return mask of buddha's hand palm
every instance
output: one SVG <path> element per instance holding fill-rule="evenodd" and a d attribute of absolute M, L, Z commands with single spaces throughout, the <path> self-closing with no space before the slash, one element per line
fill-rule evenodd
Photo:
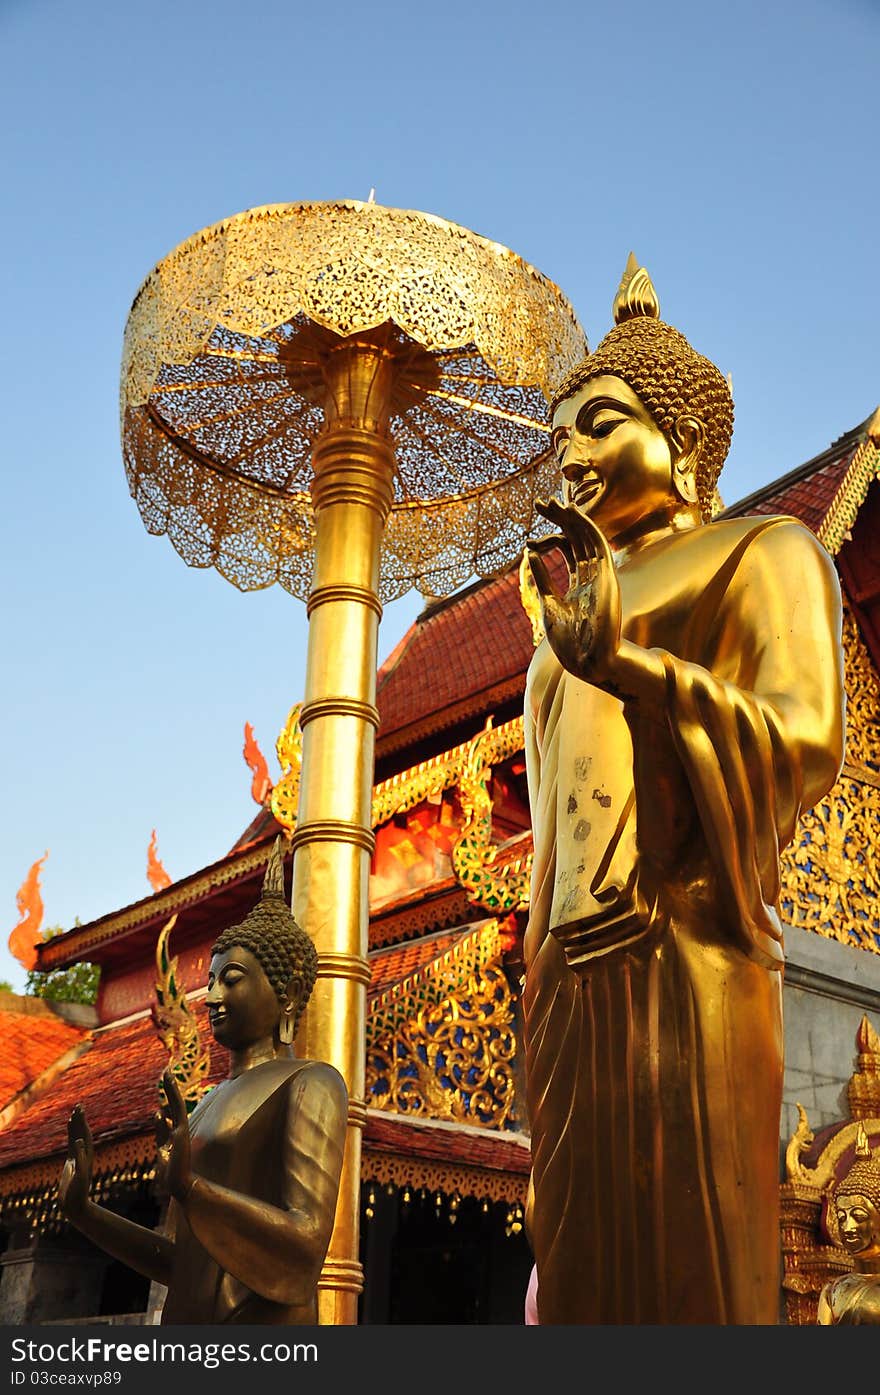
<path fill-rule="evenodd" d="M 58 1200 L 62 1214 L 73 1220 L 84 1212 L 88 1201 L 94 1164 L 94 1151 L 91 1133 L 82 1107 L 78 1104 L 72 1111 L 68 1124 L 68 1149 L 59 1184 Z"/>
<path fill-rule="evenodd" d="M 162 1193 L 183 1200 L 191 1186 L 191 1142 L 186 1107 L 177 1082 L 171 1070 L 166 1070 L 162 1076 L 161 1087 L 165 1100 L 155 1118 L 157 1150 L 157 1186 Z"/>
<path fill-rule="evenodd" d="M 537 511 L 560 529 L 566 539 L 563 547 L 569 562 L 569 587 L 564 597 L 557 592 L 545 563 L 536 550 L 528 549 L 528 560 L 540 597 L 544 630 L 549 643 L 560 662 L 569 672 L 587 681 L 598 682 L 611 678 L 621 638 L 621 609 L 619 584 L 610 547 L 605 537 L 591 519 L 574 507 L 553 501 L 535 503 Z"/>

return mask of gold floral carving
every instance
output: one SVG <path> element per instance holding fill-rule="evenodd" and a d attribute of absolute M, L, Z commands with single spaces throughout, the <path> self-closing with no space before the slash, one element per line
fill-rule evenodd
<path fill-rule="evenodd" d="M 870 656 L 859 632 L 857 623 L 849 607 L 845 605 L 843 628 L 847 722 L 846 745 L 847 768 L 861 778 L 880 775 L 880 682 Z"/>
<path fill-rule="evenodd" d="M 782 911 L 786 922 L 853 946 L 880 954 L 880 883 L 877 860 L 877 838 L 880 825 L 880 790 L 843 776 L 829 794 L 801 819 L 799 842 L 784 858 L 782 872 Z"/>
<path fill-rule="evenodd" d="M 482 967 L 463 989 L 433 1006 L 421 1009 L 414 1020 L 400 1027 L 392 1036 L 367 1048 L 366 1093 L 372 1107 L 407 1115 L 420 1115 L 501 1130 L 515 1126 L 515 1090 L 513 1065 L 516 1049 L 512 996 L 499 960 Z"/>
<path fill-rule="evenodd" d="M 403 1025 L 415 1019 L 422 1010 L 439 1003 L 465 986 L 501 953 L 498 922 L 493 919 L 466 932 L 453 946 L 418 970 L 369 999 L 367 1034 L 368 1044 L 377 1043 L 392 1035 Z"/>
<path fill-rule="evenodd" d="M 178 960 L 169 954 L 168 939 L 178 917 L 174 914 L 160 931 L 155 951 L 157 976 L 155 987 L 156 1002 L 152 1008 L 152 1017 L 161 1041 L 169 1054 L 169 1066 L 177 1081 L 188 1110 L 192 1110 L 209 1087 L 210 1055 L 208 1048 L 202 1046 L 198 1025 L 187 1001 L 185 992 L 178 982 Z"/>
<path fill-rule="evenodd" d="M 849 608 L 844 615 L 845 674 L 847 698 L 847 752 L 843 774 L 829 794 L 800 820 L 797 837 L 782 857 L 782 910 L 786 922 L 874 953 L 880 953 L 880 866 L 877 859 L 880 836 L 880 694 L 878 680 Z"/>
<path fill-rule="evenodd" d="M 300 716 L 303 704 L 299 702 L 292 707 L 276 742 L 276 754 L 283 774 L 271 791 L 270 800 L 271 811 L 278 824 L 291 834 L 296 827 L 302 760 L 302 731 L 300 725 Z"/>
<path fill-rule="evenodd" d="M 500 747 L 489 717 L 485 730 L 469 742 L 459 777 L 459 793 L 465 822 L 452 851 L 452 861 L 455 874 L 473 902 L 497 913 L 524 908 L 529 902 L 532 859 L 531 854 L 506 864 L 500 871 L 497 867 L 498 847 L 492 841 L 492 801 L 490 787 L 492 763 L 522 748 L 522 732 L 512 733 L 507 749 Z"/>
<path fill-rule="evenodd" d="M 319 345 L 333 336 L 393 333 L 398 379 L 391 423 L 398 486 L 383 540 L 379 592 L 385 601 L 407 592 L 415 579 L 426 593 L 447 594 L 473 574 L 494 575 L 522 545 L 534 519 L 534 500 L 551 490 L 556 469 L 548 444 L 547 400 L 567 369 L 587 351 L 584 334 L 567 299 L 552 282 L 508 249 L 432 215 L 351 201 L 269 205 L 238 214 L 189 238 L 160 262 L 138 291 L 126 327 L 121 380 L 122 437 L 129 485 L 149 532 L 166 534 L 189 565 L 214 567 L 242 590 L 279 583 L 304 600 L 311 587 L 314 540 L 310 456 L 323 419 Z"/>

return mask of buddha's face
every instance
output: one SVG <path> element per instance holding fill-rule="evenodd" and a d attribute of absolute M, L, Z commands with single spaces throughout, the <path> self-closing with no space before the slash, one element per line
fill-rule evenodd
<path fill-rule="evenodd" d="M 590 515 L 611 540 L 647 521 L 663 523 L 681 507 L 682 498 L 674 483 L 671 445 L 634 391 L 621 379 L 607 374 L 590 381 L 556 407 L 552 425 L 552 439 L 563 476 L 563 500 Z"/>
<path fill-rule="evenodd" d="M 836 1199 L 836 1216 L 838 1229 L 842 1243 L 849 1253 L 865 1257 L 880 1257 L 880 1211 L 870 1199 L 860 1194 L 839 1194 Z"/>
<path fill-rule="evenodd" d="M 210 964 L 206 1002 L 212 1034 L 217 1042 L 233 1050 L 238 1050 L 273 1037 L 281 1011 L 281 1004 L 258 959 L 248 950 L 240 946 L 232 946 L 229 950 L 213 956 Z"/>

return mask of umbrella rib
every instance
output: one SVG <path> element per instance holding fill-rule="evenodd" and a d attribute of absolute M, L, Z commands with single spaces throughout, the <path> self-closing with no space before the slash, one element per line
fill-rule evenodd
<path fill-rule="evenodd" d="M 275 441 L 287 431 L 293 423 L 288 419 L 278 423 L 275 427 L 264 434 L 258 439 L 252 442 L 244 451 L 240 451 L 230 458 L 229 464 L 236 464 L 242 461 L 246 454 L 262 448 Z M 308 410 L 309 404 L 304 401 L 300 415 Z M 286 478 L 290 479 L 289 472 Z"/>
<path fill-rule="evenodd" d="M 432 395 L 448 401 L 475 413 L 487 415 L 540 431 L 549 436 L 551 429 L 550 425 L 518 413 L 514 413 L 487 403 L 481 403 L 443 389 L 435 388 Z"/>
<path fill-rule="evenodd" d="M 241 406 L 233 407 L 209 417 L 187 422 L 187 431 L 196 431 L 220 422 L 231 420 L 246 413 L 256 414 L 255 403 L 251 402 Z M 257 406 L 261 408 L 270 406 L 278 402 L 286 400 L 292 397 L 299 400 L 303 400 L 295 390 L 289 388 L 284 391 L 276 394 L 272 397 L 259 400 Z"/>
<path fill-rule="evenodd" d="M 204 357 L 227 359 L 238 361 L 271 363 L 276 365 L 280 363 L 280 355 L 239 350 L 217 346 L 206 346 L 202 352 Z"/>
<path fill-rule="evenodd" d="M 490 437 L 484 438 L 474 433 L 469 433 L 466 438 L 477 442 L 481 448 L 492 452 L 503 459 L 508 463 L 520 464 L 518 457 Z M 428 401 L 421 403 L 422 410 L 444 426 L 449 427 L 448 419 L 431 407 Z M 462 432 L 466 432 L 467 428 L 463 426 L 456 429 Z"/>
<path fill-rule="evenodd" d="M 407 416 L 403 419 L 407 427 L 416 438 L 428 457 L 432 456 L 440 462 L 453 478 L 457 480 L 465 492 L 469 487 L 460 470 L 451 463 L 443 452 L 437 448 L 437 444 L 419 430 L 413 421 Z"/>
<path fill-rule="evenodd" d="M 246 487 L 288 502 L 296 496 L 283 488 L 268 482 L 244 478 L 227 464 L 199 449 L 167 424 L 152 402 L 146 405 L 146 415 L 153 425 L 182 455 L 222 477 L 241 487 Z"/>

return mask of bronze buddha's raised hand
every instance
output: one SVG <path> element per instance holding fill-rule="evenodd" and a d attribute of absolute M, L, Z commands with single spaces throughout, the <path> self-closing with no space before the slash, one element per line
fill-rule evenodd
<path fill-rule="evenodd" d="M 177 1082 L 171 1070 L 166 1070 L 163 1074 L 160 1087 L 165 1101 L 155 1116 L 155 1128 L 157 1147 L 157 1161 L 156 1186 L 161 1195 L 183 1199 L 192 1185 L 191 1162 L 191 1141 L 186 1107 Z"/>
<path fill-rule="evenodd" d="M 60 1209 L 69 1220 L 74 1221 L 85 1212 L 89 1197 L 94 1164 L 94 1151 L 91 1133 L 82 1106 L 77 1104 L 71 1113 L 68 1125 L 68 1155 L 61 1174 L 58 1197 Z"/>

